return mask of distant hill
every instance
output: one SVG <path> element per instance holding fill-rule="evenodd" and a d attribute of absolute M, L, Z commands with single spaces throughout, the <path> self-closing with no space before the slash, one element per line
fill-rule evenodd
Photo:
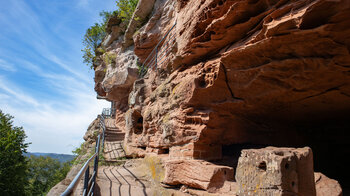
<path fill-rule="evenodd" d="M 48 153 L 32 152 L 28 152 L 24 154 L 26 155 L 24 156 L 30 157 L 31 155 L 38 156 L 46 156 L 50 157 L 54 159 L 58 159 L 61 163 L 73 160 L 75 156 L 75 155 L 64 154 Z"/>

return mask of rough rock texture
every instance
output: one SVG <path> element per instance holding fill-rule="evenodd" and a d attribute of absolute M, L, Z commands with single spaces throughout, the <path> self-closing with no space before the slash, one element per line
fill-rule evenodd
<path fill-rule="evenodd" d="M 186 5 L 178 6 L 177 16 L 177 53 L 173 56 L 181 56 L 181 61 L 176 58 L 168 66 L 176 66 L 180 63 L 182 68 L 173 72 L 165 78 L 161 73 L 154 76 L 150 75 L 141 81 L 136 82 L 131 93 L 133 100 L 139 100 L 140 103 L 133 106 L 143 118 L 143 130 L 139 135 L 128 138 L 132 145 L 156 148 L 167 148 L 193 142 L 200 144 L 212 146 L 212 151 L 216 151 L 220 145 L 249 142 L 281 145 L 286 142 L 288 146 L 305 144 L 306 136 L 295 131 L 298 126 L 328 118 L 346 118 L 350 107 L 349 90 L 349 66 L 350 62 L 349 47 L 349 20 L 345 16 L 349 14 L 349 1 L 239 1 L 188 1 Z M 142 45 L 138 46 L 139 42 L 135 42 L 135 52 L 141 60 L 145 57 L 138 53 L 147 53 L 156 39 L 149 33 L 161 27 L 165 29 L 171 24 L 160 19 L 157 23 L 150 21 L 144 28 L 149 27 L 147 36 L 141 32 L 138 39 L 143 40 Z M 282 137 L 290 137 L 290 141 L 282 141 Z M 164 10 L 160 9 L 160 17 L 165 16 Z M 148 39 L 141 39 L 142 35 Z M 127 127 L 128 133 L 132 130 Z M 134 101 L 129 100 L 133 105 Z"/>
<path fill-rule="evenodd" d="M 129 24 L 124 36 L 124 40 L 123 47 L 128 47 L 134 43 L 133 40 L 133 36 L 137 30 L 147 19 L 147 18 L 150 14 L 152 12 L 155 0 L 150 0 L 144 1 L 146 0 L 140 0 L 134 12 L 131 20 Z"/>
<path fill-rule="evenodd" d="M 315 175 L 316 193 L 317 196 L 342 196 L 342 190 L 340 184 L 335 180 L 329 178 L 323 174 L 318 172 L 316 172 Z"/>
<path fill-rule="evenodd" d="M 144 61 L 153 49 L 166 33 L 171 27 L 173 25 L 176 18 L 175 8 L 176 6 L 176 1 L 171 1 L 157 0 L 154 5 L 153 12 L 149 20 L 143 27 L 139 29 L 137 34 L 133 36 L 135 47 L 134 52 L 139 58 L 141 62 L 145 62 Z M 167 55 L 172 56 L 172 53 Z"/>
<path fill-rule="evenodd" d="M 255 149 L 243 150 L 238 162 L 236 173 L 236 178 L 239 188 L 239 195 L 266 195 L 283 196 L 288 195 L 311 196 L 316 196 L 315 186 L 313 164 L 313 157 L 311 149 L 307 147 L 295 149 L 293 148 L 280 148 L 268 147 L 261 149 Z"/>
<path fill-rule="evenodd" d="M 234 181 L 234 171 L 232 168 L 225 166 L 221 166 L 215 165 L 205 161 L 197 160 L 171 160 L 166 162 L 165 163 L 165 177 L 163 182 L 170 185 L 174 185 L 185 184 L 191 187 L 207 190 L 210 192 L 215 192 L 224 186 L 225 181 Z"/>
<path fill-rule="evenodd" d="M 175 159 L 201 159 L 209 161 L 218 161 L 224 156 L 224 152 L 234 144 L 249 144 L 283 146 L 311 146 L 315 155 L 315 167 L 320 171 L 326 170 L 332 178 L 340 176 L 346 181 L 347 177 L 340 171 L 348 169 L 342 163 L 350 153 L 347 147 L 348 139 L 343 136 L 349 128 L 350 114 L 350 0 L 183 0 L 173 1 L 167 0 L 156 0 L 149 21 L 132 36 L 134 44 L 122 51 L 124 37 L 115 38 L 98 59 L 99 65 L 95 70 L 96 91 L 100 95 L 117 102 L 118 122 L 125 120 L 125 147 L 129 156 L 144 156 L 148 153 L 164 154 Z M 167 61 L 148 73 L 144 78 L 137 80 L 136 56 L 139 63 L 143 63 L 156 45 L 173 25 L 177 21 L 173 31 L 176 41 L 167 55 Z M 117 55 L 109 65 L 105 58 L 110 53 Z M 329 162 L 330 156 L 338 162 Z M 131 44 L 129 33 L 127 43 Z"/>

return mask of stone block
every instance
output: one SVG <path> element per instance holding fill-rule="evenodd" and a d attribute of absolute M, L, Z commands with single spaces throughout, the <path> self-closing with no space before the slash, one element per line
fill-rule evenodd
<path fill-rule="evenodd" d="M 312 150 L 308 147 L 302 148 L 284 148 L 266 147 L 268 148 L 243 150 L 239 159 L 236 174 L 236 178 L 239 188 L 238 194 L 240 195 L 279 196 L 295 195 L 302 196 L 314 196 L 316 195 L 314 178 Z"/>
<path fill-rule="evenodd" d="M 201 160 L 170 160 L 165 162 L 165 177 L 163 183 L 171 185 L 186 185 L 193 188 L 203 189 L 209 192 L 215 192 L 219 189 L 223 187 L 226 181 L 233 181 L 234 177 L 234 169 L 230 167 L 224 166 L 215 165 L 211 163 Z"/>

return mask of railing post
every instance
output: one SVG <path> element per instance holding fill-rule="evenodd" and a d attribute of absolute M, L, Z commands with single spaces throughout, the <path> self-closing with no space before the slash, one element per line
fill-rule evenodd
<path fill-rule="evenodd" d="M 89 189 L 88 190 L 89 186 L 88 188 L 89 178 L 89 166 L 88 166 L 85 172 L 84 181 L 84 185 L 83 196 L 86 196 L 87 192 Z"/>

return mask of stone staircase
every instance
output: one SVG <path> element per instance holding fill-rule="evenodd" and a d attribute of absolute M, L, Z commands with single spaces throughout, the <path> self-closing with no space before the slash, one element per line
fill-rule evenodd
<path fill-rule="evenodd" d="M 111 118 L 106 118 L 105 121 L 106 130 L 105 133 L 105 140 L 103 154 L 104 158 L 106 162 L 117 162 L 120 158 L 125 157 L 125 152 L 123 148 L 123 142 L 125 134 L 125 133 L 116 127 L 115 126 L 115 120 Z"/>

